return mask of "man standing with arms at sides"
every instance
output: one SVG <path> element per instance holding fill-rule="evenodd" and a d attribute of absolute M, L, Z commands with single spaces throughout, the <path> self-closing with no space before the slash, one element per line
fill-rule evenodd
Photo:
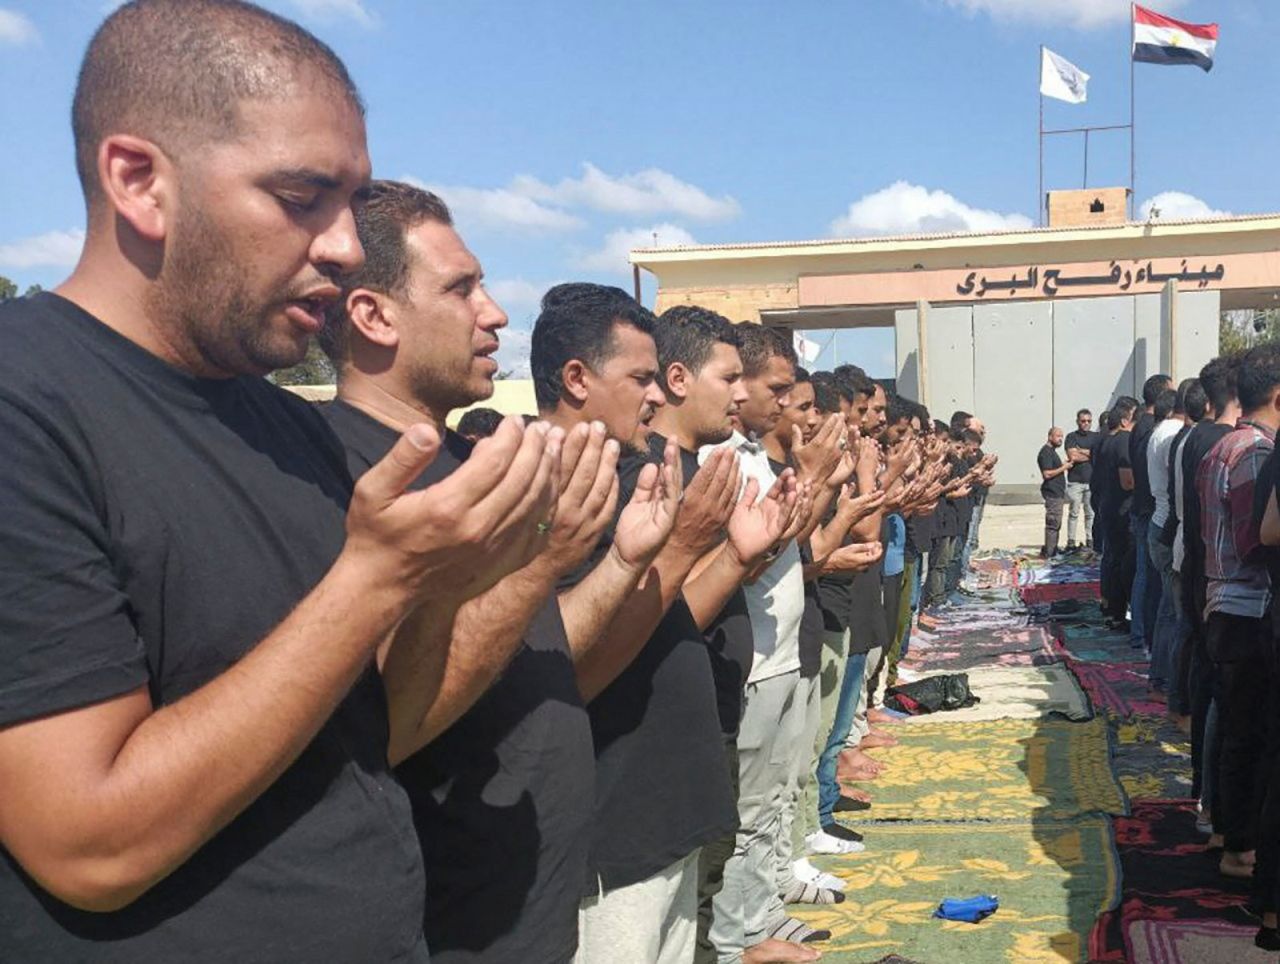
<path fill-rule="evenodd" d="M 0 634 L 6 652 L 0 677 L 0 958 L 9 961 L 427 961 L 422 932 L 422 866 L 407 799 L 388 769 L 424 745 L 457 608 L 529 560 L 545 541 L 535 525 L 554 514 L 557 439 L 507 422 L 457 477 L 421 493 L 404 491 L 440 448 L 437 433 L 414 423 L 353 490 L 340 445 L 317 412 L 260 376 L 298 362 L 338 291 L 334 278 L 364 261 L 351 207 L 370 177 L 361 106 L 353 83 L 334 53 L 296 25 L 248 4 L 213 0 L 141 0 L 118 7 L 93 36 L 80 71 L 73 110 L 77 165 L 89 212 L 84 251 L 72 276 L 56 290 L 0 308 L 7 349 L 0 359 L 0 493 Z"/>
<path fill-rule="evenodd" d="M 1092 535 L 1094 516 L 1090 494 L 1090 486 L 1092 475 L 1092 449 L 1101 436 L 1092 430 L 1093 415 L 1089 409 L 1080 409 L 1077 414 L 1075 431 L 1067 434 L 1064 441 L 1069 465 L 1066 487 L 1069 506 L 1067 522 L 1067 547 L 1069 551 L 1076 548 L 1078 544 L 1076 540 L 1077 525 L 1083 511 L 1083 543 L 1087 549 L 1093 547 Z"/>
<path fill-rule="evenodd" d="M 1187 421 L 1180 404 L 1190 379 L 1178 390 L 1168 389 L 1158 396 L 1154 410 L 1156 421 L 1147 449 L 1147 474 L 1155 505 L 1148 533 L 1149 555 L 1161 581 L 1160 601 L 1157 609 L 1149 673 L 1149 684 L 1157 699 L 1166 701 L 1173 673 L 1171 658 L 1174 652 L 1177 627 L 1175 600 L 1172 587 L 1173 565 L 1170 492 L 1170 452 L 1174 441 Z"/>
<path fill-rule="evenodd" d="M 546 548 L 532 561 L 462 609 L 455 620 L 455 639 L 469 640 L 475 656 L 446 670 L 431 727 L 433 742 L 400 765 L 397 772 L 410 797 L 427 870 L 425 933 L 434 961 L 566 962 L 577 945 L 577 914 L 586 864 L 595 774 L 590 729 L 575 677 L 575 661 L 593 647 L 671 531 L 657 502 L 637 500 L 624 511 L 615 555 L 556 603 L 556 583 L 586 559 L 615 512 L 619 442 L 606 437 L 604 422 L 580 423 L 567 433 L 561 459 L 562 493 Z M 441 452 L 410 488 L 425 488 L 461 469 L 473 446 L 444 426 L 451 410 L 491 397 L 496 366 L 491 357 L 508 318 L 484 289 L 481 267 L 457 233 L 446 205 L 433 194 L 407 184 L 376 180 L 356 220 L 367 264 L 343 278 L 343 299 L 320 338 L 338 373 L 338 398 L 324 413 L 344 444 L 353 476 L 359 477 L 393 445 L 404 425 L 426 419 L 445 440 Z M 629 401 L 636 421 L 649 402 L 638 387 Z"/>
<path fill-rule="evenodd" d="M 1240 416 L 1240 404 L 1237 396 L 1236 371 L 1238 356 L 1214 358 L 1200 372 L 1200 382 L 1209 403 L 1206 415 L 1187 436 L 1180 450 L 1177 483 L 1183 490 L 1183 510 L 1182 606 L 1190 624 L 1188 686 L 1191 708 L 1191 734 L 1193 777 L 1192 794 L 1202 801 L 1201 816 L 1204 824 L 1212 826 L 1213 800 L 1217 791 L 1217 762 L 1216 711 L 1213 692 L 1214 675 L 1212 662 L 1207 649 L 1204 617 L 1206 602 L 1205 547 L 1202 532 L 1202 505 L 1196 483 L 1199 467 L 1205 456 L 1234 429 Z M 1221 835 L 1214 835 L 1210 842 L 1221 846 Z"/>
<path fill-rule="evenodd" d="M 737 494 L 738 469 L 730 454 L 712 461 L 682 490 L 682 465 L 677 441 L 656 442 L 648 424 L 664 403 L 654 338 L 655 317 L 619 289 L 591 284 L 563 284 L 548 291 L 534 328 L 531 361 L 540 412 L 565 430 L 598 419 L 628 451 L 619 462 L 620 500 L 654 490 L 675 520 L 671 536 L 578 669 L 579 684 L 588 707 L 596 753 L 596 799 L 584 903 L 580 911 L 578 961 L 589 964 L 602 960 L 689 961 L 695 948 L 699 848 L 723 836 L 734 824 L 733 796 L 716 710 L 716 690 L 701 628 L 722 609 L 752 558 L 740 559 L 732 547 L 712 553 L 727 526 L 747 532 L 753 552 L 763 553 L 776 541 L 796 503 L 794 485 L 781 487 L 758 505 Z M 599 562 L 617 554 L 628 520 L 618 517 L 587 562 L 561 584 L 574 585 Z"/>
<path fill-rule="evenodd" d="M 1157 374 L 1148 378 L 1143 386 L 1143 409 L 1136 422 L 1129 441 L 1129 463 L 1133 481 L 1130 514 L 1131 539 L 1135 548 L 1135 571 L 1132 593 L 1133 624 L 1131 630 L 1131 640 L 1136 647 L 1140 643 L 1148 655 L 1152 650 L 1160 592 L 1160 578 L 1151 561 L 1147 536 L 1155 504 L 1149 481 L 1146 455 L 1151 435 L 1157 423 L 1154 413 L 1155 402 L 1161 393 L 1173 386 L 1169 375 Z"/>
<path fill-rule="evenodd" d="M 1037 464 L 1042 476 L 1040 492 L 1045 504 L 1045 535 L 1041 553 L 1047 559 L 1057 554 L 1064 505 L 1067 493 L 1066 476 L 1072 463 L 1063 463 L 1058 452 L 1063 443 L 1063 433 L 1061 428 L 1055 426 L 1049 430 L 1046 443 L 1038 453 Z"/>
<path fill-rule="evenodd" d="M 1137 400 L 1123 395 L 1112 405 L 1105 429 L 1108 434 L 1093 449 L 1094 470 L 1091 486 L 1099 501 L 1096 511 L 1100 527 L 1105 534 L 1101 576 L 1101 589 L 1112 629 L 1131 629 L 1127 617 L 1133 570 L 1133 549 L 1129 535 L 1128 513 L 1132 476 L 1128 463 L 1129 438 Z"/>
<path fill-rule="evenodd" d="M 1205 546 L 1206 604 L 1206 646 L 1214 667 L 1214 697 L 1218 710 L 1219 741 L 1217 802 L 1213 808 L 1214 830 L 1224 838 L 1220 872 L 1233 877 L 1251 877 L 1257 840 L 1257 821 L 1267 776 L 1259 772 L 1264 761 L 1272 686 L 1271 626 L 1266 616 L 1271 597 L 1269 574 L 1260 559 L 1259 520 L 1254 517 L 1254 490 L 1261 467 L 1272 452 L 1276 430 L 1280 425 L 1280 346 L 1264 343 L 1244 353 L 1237 367 L 1237 389 L 1242 415 L 1234 430 L 1220 440 L 1198 466 L 1196 482 L 1202 516 L 1201 531 Z"/>

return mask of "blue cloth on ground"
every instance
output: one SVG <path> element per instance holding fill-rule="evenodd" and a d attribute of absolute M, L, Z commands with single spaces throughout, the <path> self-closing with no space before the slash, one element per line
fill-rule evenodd
<path fill-rule="evenodd" d="M 979 896 L 961 899 L 947 898 L 943 900 L 933 915 L 936 918 L 974 923 L 981 921 L 995 912 L 999 905 L 997 896 Z"/>

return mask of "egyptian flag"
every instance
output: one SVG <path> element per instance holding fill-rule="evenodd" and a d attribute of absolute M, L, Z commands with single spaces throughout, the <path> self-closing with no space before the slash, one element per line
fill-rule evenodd
<path fill-rule="evenodd" d="M 1196 24 L 1179 21 L 1134 4 L 1133 61 L 1166 65 L 1196 65 L 1207 72 L 1211 69 L 1219 30 L 1218 24 Z"/>

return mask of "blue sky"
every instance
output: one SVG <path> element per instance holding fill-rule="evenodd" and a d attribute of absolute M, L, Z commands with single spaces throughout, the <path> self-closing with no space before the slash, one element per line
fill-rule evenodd
<path fill-rule="evenodd" d="M 586 278 L 631 286 L 625 253 L 630 244 L 777 240 L 1031 224 L 1036 204 L 1038 45 L 1044 43 L 1092 75 L 1086 105 L 1045 101 L 1049 127 L 1128 122 L 1127 0 L 865 0 L 778 3 L 743 0 L 676 3 L 419 0 L 272 0 L 266 5 L 309 26 L 345 59 L 369 103 L 369 144 L 377 176 L 414 178 L 443 194 L 512 320 L 503 360 L 519 369 L 537 299 L 548 284 Z M 1157 197 L 1164 217 L 1280 211 L 1280 126 L 1275 121 L 1280 5 L 1273 0 L 1162 0 L 1152 8 L 1182 19 L 1222 24 L 1214 71 L 1138 65 L 1138 203 Z M 97 0 L 0 0 L 0 131 L 0 275 L 52 287 L 73 263 L 84 215 L 73 169 L 68 113 L 78 59 L 108 4 Z M 840 334 L 840 360 L 856 359 L 877 376 L 892 374 L 892 335 L 874 330 Z M 1127 135 L 1096 135 L 1089 154 L 1092 186 L 1128 181 Z M 1079 139 L 1061 137 L 1048 142 L 1046 185 L 1079 187 L 1081 155 Z"/>

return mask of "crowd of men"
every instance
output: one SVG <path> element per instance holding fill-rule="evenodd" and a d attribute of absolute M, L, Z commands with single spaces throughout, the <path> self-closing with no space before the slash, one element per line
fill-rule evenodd
<path fill-rule="evenodd" d="M 861 786 L 880 772 L 869 750 L 892 743 L 876 693 L 895 681 L 914 613 L 954 603 L 996 460 L 981 453 L 982 424 L 963 411 L 944 424 L 851 366 L 807 374 L 784 334 L 688 305 L 654 315 L 617 288 L 570 282 L 546 292 L 532 339 L 537 418 L 475 418 L 451 432 L 449 414 L 490 396 L 503 314 L 440 198 L 409 184 L 371 180 L 360 96 L 337 55 L 294 23 L 237 0 L 135 0 L 111 12 L 86 51 L 72 107 L 77 163 L 89 215 L 83 254 L 66 283 L 0 308 L 9 350 L 0 359 L 0 494 L 0 634 L 6 655 L 0 675 L 0 958 L 10 960 L 649 962 L 812 961 L 824 936 L 789 915 L 788 906 L 841 902 L 840 883 L 808 859 L 863 847 L 836 814 L 875 806 Z M 298 361 L 316 336 L 338 370 L 338 399 L 317 409 L 261 377 Z"/>
<path fill-rule="evenodd" d="M 1280 904 L 1280 701 L 1274 697 L 1277 628 L 1273 628 L 1273 580 L 1280 576 L 1280 507 L 1274 438 L 1280 422 L 1280 346 L 1264 343 L 1239 354 L 1217 358 L 1175 388 L 1168 375 L 1156 374 L 1144 382 L 1141 400 L 1122 395 L 1101 418 L 1101 432 L 1093 433 L 1088 409 L 1078 413 L 1078 430 L 1066 437 L 1067 462 L 1055 453 L 1063 443 L 1060 429 L 1054 429 L 1039 456 L 1047 514 L 1045 552 L 1054 552 L 1058 527 L 1048 518 L 1070 497 L 1068 547 L 1074 548 L 1078 502 L 1093 510 L 1092 528 L 1086 513 L 1085 543 L 1101 551 L 1102 605 L 1111 628 L 1129 633 L 1132 646 L 1148 656 L 1150 695 L 1191 738 L 1195 796 L 1200 800 L 1199 829 L 1209 835 L 1209 849 L 1221 849 L 1219 871 L 1226 876 L 1252 878 L 1255 905 L 1262 919 L 1258 946 L 1280 950 L 1275 917 Z M 1087 499 L 1055 486 L 1064 474 L 1088 486 Z"/>

